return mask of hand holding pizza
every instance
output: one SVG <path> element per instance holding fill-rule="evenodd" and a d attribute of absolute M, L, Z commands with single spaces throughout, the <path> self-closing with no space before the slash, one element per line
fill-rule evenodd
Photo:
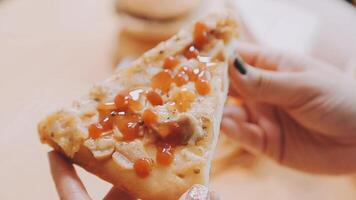
<path fill-rule="evenodd" d="M 257 153 L 264 154 L 286 166 L 313 173 L 336 174 L 356 172 L 356 81 L 335 67 L 319 61 L 304 57 L 277 52 L 247 44 L 239 44 L 239 54 L 247 64 L 243 64 L 237 58 L 230 67 L 231 93 L 240 95 L 245 101 L 245 107 L 250 115 L 247 121 L 242 119 L 234 106 L 226 107 L 222 125 L 224 132 L 237 140 L 248 149 Z"/>

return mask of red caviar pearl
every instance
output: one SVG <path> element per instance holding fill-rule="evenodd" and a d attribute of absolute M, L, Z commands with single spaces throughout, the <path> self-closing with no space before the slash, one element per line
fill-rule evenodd
<path fill-rule="evenodd" d="M 186 58 L 188 59 L 197 58 L 199 54 L 199 52 L 194 46 L 190 46 L 183 52 L 185 53 L 183 53 Z"/>
<path fill-rule="evenodd" d="M 180 72 L 179 72 L 175 75 L 174 79 L 174 83 L 178 86 L 181 86 L 187 83 L 189 78 L 188 79 L 188 75 L 183 71 Z"/>
<path fill-rule="evenodd" d="M 151 81 L 151 87 L 154 89 L 159 89 L 163 92 L 161 93 L 168 93 L 170 89 L 171 84 L 173 80 L 172 81 L 172 76 L 170 71 L 168 70 L 164 70 L 154 75 Z"/>
<path fill-rule="evenodd" d="M 116 107 L 119 111 L 123 111 L 127 110 L 129 102 L 129 97 L 126 95 L 122 94 L 118 94 L 115 98 L 114 100 Z"/>
<path fill-rule="evenodd" d="M 153 91 L 148 91 L 150 92 L 147 92 L 146 96 L 149 102 L 154 106 L 159 105 L 163 105 L 163 101 L 160 95 L 157 93 Z"/>
<path fill-rule="evenodd" d="M 89 135 L 91 138 L 95 139 L 100 137 L 103 132 L 103 128 L 101 124 L 97 123 L 89 125 L 88 129 Z"/>
<path fill-rule="evenodd" d="M 145 125 L 150 125 L 154 124 L 158 122 L 158 116 L 150 109 L 146 109 L 143 113 L 143 120 Z"/>
<path fill-rule="evenodd" d="M 208 29 L 205 23 L 201 22 L 197 22 L 195 25 L 194 36 L 194 43 L 199 49 L 203 47 L 203 46 L 209 42 L 208 33 Z"/>
<path fill-rule="evenodd" d="M 210 86 L 209 82 L 205 79 L 204 78 L 200 78 L 195 81 L 195 87 L 197 91 L 200 95 L 207 95 L 210 91 Z"/>
<path fill-rule="evenodd" d="M 156 160 L 159 164 L 167 166 L 168 165 L 172 163 L 174 157 L 173 153 L 173 149 L 171 145 L 167 144 L 161 144 L 157 146 Z"/>
<path fill-rule="evenodd" d="M 136 160 L 134 164 L 134 169 L 136 173 L 139 177 L 143 178 L 147 177 L 150 173 L 152 169 L 151 168 L 151 164 L 149 159 L 145 158 L 141 158 L 141 159 Z"/>
<path fill-rule="evenodd" d="M 193 81 L 195 80 L 197 75 L 195 74 L 194 73 L 192 68 L 186 66 L 182 66 L 184 67 L 181 67 L 179 71 L 182 72 L 184 72 L 186 75 L 187 73 L 187 75 L 189 79 L 189 81 Z"/>
<path fill-rule="evenodd" d="M 129 114 L 125 113 L 127 114 L 123 116 L 116 116 L 114 119 L 114 123 L 118 128 L 123 135 L 123 139 L 125 140 L 129 140 L 130 141 L 135 139 L 139 137 L 140 127 L 140 120 L 138 116 L 137 115 Z"/>
<path fill-rule="evenodd" d="M 180 61 L 176 58 L 172 56 L 170 56 L 166 58 L 164 62 L 163 67 L 166 69 L 173 69 L 178 65 L 180 64 Z"/>

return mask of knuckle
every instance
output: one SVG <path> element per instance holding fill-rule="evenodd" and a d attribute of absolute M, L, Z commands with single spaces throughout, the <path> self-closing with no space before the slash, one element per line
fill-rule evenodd
<path fill-rule="evenodd" d="M 259 71 L 256 75 L 255 80 L 253 82 L 253 90 L 252 88 L 254 95 L 256 95 L 258 97 L 263 97 L 264 93 L 269 90 L 269 89 L 271 86 L 271 80 L 268 76 L 264 75 L 260 72 Z"/>

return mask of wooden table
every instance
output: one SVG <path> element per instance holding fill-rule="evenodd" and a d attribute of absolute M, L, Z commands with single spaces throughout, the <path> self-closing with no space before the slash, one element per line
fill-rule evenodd
<path fill-rule="evenodd" d="M 20 0 L 0 0 L 0 90 L 1 94 L 0 115 L 0 155 L 2 159 L 0 165 L 0 199 L 57 199 L 55 189 L 49 171 L 46 152 L 50 149 L 40 144 L 37 136 L 36 123 L 46 114 L 65 104 L 69 104 L 74 97 L 78 97 L 94 83 L 107 77 L 114 70 L 117 48 L 125 48 L 117 41 L 120 24 L 111 1 L 81 0 L 34 0 L 30 1 Z M 236 0 L 242 15 L 257 41 L 263 44 L 313 55 L 335 63 L 342 67 L 351 65 L 356 46 L 351 43 L 355 41 L 356 27 L 348 27 L 356 19 L 354 10 L 339 1 L 333 0 L 317 0 L 312 2 L 305 0 L 293 1 L 294 6 L 288 1 Z M 224 199 L 278 199 L 352 199 L 356 197 L 355 187 L 352 179 L 348 177 L 317 177 L 303 174 L 279 167 L 268 161 L 262 160 L 252 169 L 233 167 L 213 178 L 212 188 L 220 192 Z M 78 168 L 79 174 L 94 199 L 101 199 L 111 186 Z M 323 42 L 325 37 L 336 34 L 332 28 L 338 29 L 337 35 L 343 38 L 341 44 L 333 37 L 328 38 L 328 42 Z M 283 16 L 277 16 L 273 10 L 282 12 Z M 334 54 L 327 51 L 330 47 L 335 48 Z M 324 8 L 315 12 L 317 6 Z M 334 18 L 337 13 L 340 18 Z M 332 12 L 326 14 L 327 9 Z M 341 11 L 336 12 L 335 7 Z"/>

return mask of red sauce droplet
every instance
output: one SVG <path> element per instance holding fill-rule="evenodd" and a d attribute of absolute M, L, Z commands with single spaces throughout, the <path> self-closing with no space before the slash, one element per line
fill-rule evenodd
<path fill-rule="evenodd" d="M 189 79 L 189 81 L 194 81 L 196 78 L 197 77 L 195 73 L 194 75 L 193 69 L 189 67 L 185 66 L 181 67 L 179 71 L 182 72 L 184 72 L 186 75 L 187 73 L 187 75 Z"/>
<path fill-rule="evenodd" d="M 183 52 L 185 53 L 183 53 L 186 58 L 188 59 L 197 58 L 199 54 L 199 52 L 194 46 L 190 46 Z"/>
<path fill-rule="evenodd" d="M 200 95 L 205 95 L 209 94 L 210 90 L 211 90 L 209 82 L 204 78 L 200 78 L 195 81 L 195 87 L 197 91 Z"/>
<path fill-rule="evenodd" d="M 130 114 L 126 113 L 126 115 L 120 116 L 122 115 L 115 116 L 114 121 L 114 123 L 123 135 L 123 139 L 126 140 L 131 141 L 139 137 L 140 129 L 140 120 L 139 116 L 134 114 Z"/>
<path fill-rule="evenodd" d="M 140 94 L 135 90 L 134 90 L 130 92 L 126 91 L 120 93 L 115 97 L 114 102 L 118 111 L 126 111 L 129 109 L 132 111 L 137 111 L 141 110 L 143 106 L 141 104 L 139 101 L 139 96 Z M 128 93 L 132 93 L 131 92 L 137 93 L 137 99 L 133 99 L 133 97 Z"/>
<path fill-rule="evenodd" d="M 139 177 L 143 178 L 147 177 L 150 173 L 152 169 L 151 168 L 151 163 L 149 159 L 145 158 L 141 158 L 141 159 L 136 160 L 134 164 L 134 168 L 135 172 Z"/>
<path fill-rule="evenodd" d="M 171 84 L 173 80 L 172 81 L 172 76 L 170 71 L 168 70 L 164 70 L 154 75 L 151 81 L 151 87 L 154 89 L 159 89 L 163 92 L 161 93 L 168 93 L 170 89 Z"/>
<path fill-rule="evenodd" d="M 208 29 L 205 23 L 201 22 L 197 22 L 195 25 L 194 34 L 194 44 L 195 44 L 197 48 L 201 49 L 203 46 L 209 42 L 208 33 Z"/>
<path fill-rule="evenodd" d="M 157 123 L 159 118 L 158 117 L 151 109 L 146 109 L 143 113 L 142 119 L 143 117 L 144 124 L 149 126 L 153 124 Z"/>
<path fill-rule="evenodd" d="M 163 101 L 160 95 L 157 93 L 153 91 L 148 91 L 150 92 L 147 92 L 146 96 L 149 102 L 154 106 L 159 105 L 163 105 Z"/>
<path fill-rule="evenodd" d="M 176 107 L 179 112 L 185 112 L 189 110 L 196 97 L 196 95 L 191 91 L 185 88 L 182 89 L 173 94 L 172 99 L 175 104 Z"/>
<path fill-rule="evenodd" d="M 177 73 L 174 78 L 174 82 L 177 86 L 181 86 L 185 84 L 189 81 L 189 78 L 187 74 L 185 73 L 187 72 L 181 71 Z"/>
<path fill-rule="evenodd" d="M 94 139 L 99 138 L 103 132 L 103 128 L 101 124 L 99 123 L 94 123 L 96 124 L 91 124 L 88 128 L 89 136 Z"/>
<path fill-rule="evenodd" d="M 180 61 L 176 58 L 172 56 L 170 56 L 166 58 L 164 62 L 163 67 L 166 69 L 173 69 L 178 65 L 180 64 Z"/>
<path fill-rule="evenodd" d="M 170 144 L 164 143 L 160 144 L 158 144 L 157 147 L 156 160 L 159 164 L 167 166 L 172 163 L 174 156 L 173 152 L 173 148 Z"/>
<path fill-rule="evenodd" d="M 117 109 L 119 110 L 117 111 L 126 111 L 128 107 L 129 103 L 129 96 L 124 94 L 119 94 L 115 97 L 114 102 L 115 104 Z"/>
<path fill-rule="evenodd" d="M 110 115 L 109 115 L 105 117 L 99 122 L 94 124 L 91 124 L 88 128 L 89 136 L 94 139 L 98 138 L 99 137 L 105 132 L 112 130 L 113 126 L 113 117 Z"/>
<path fill-rule="evenodd" d="M 99 121 L 103 120 L 106 117 L 110 115 L 112 115 L 110 114 L 116 110 L 116 107 L 114 103 L 106 103 L 104 104 L 99 104 L 97 107 L 97 109 L 99 113 Z"/>
<path fill-rule="evenodd" d="M 108 131 L 112 129 L 113 127 L 113 117 L 112 117 L 109 115 L 108 115 L 99 122 L 101 124 L 103 131 Z"/>
<path fill-rule="evenodd" d="M 133 111 L 137 111 L 142 110 L 143 106 L 142 105 L 139 101 L 134 100 L 130 98 L 128 101 L 128 108 Z"/>

